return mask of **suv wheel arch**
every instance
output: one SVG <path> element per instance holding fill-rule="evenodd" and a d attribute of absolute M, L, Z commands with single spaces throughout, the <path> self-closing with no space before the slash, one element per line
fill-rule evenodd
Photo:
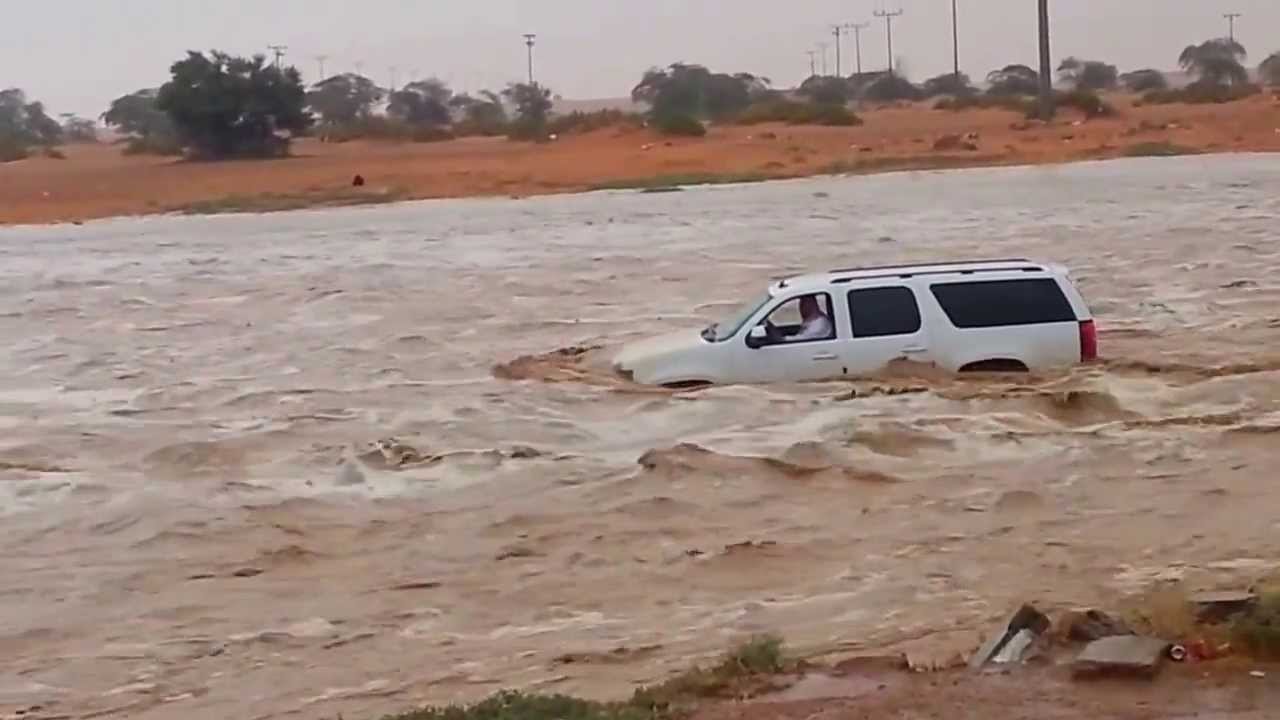
<path fill-rule="evenodd" d="M 969 363 L 960 368 L 961 373 L 987 372 L 992 373 L 1024 373 L 1029 372 L 1028 366 L 1020 360 L 1009 358 L 992 358 Z"/>

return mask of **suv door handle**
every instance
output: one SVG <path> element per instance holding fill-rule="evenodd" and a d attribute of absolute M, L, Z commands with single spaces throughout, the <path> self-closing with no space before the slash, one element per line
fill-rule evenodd
<path fill-rule="evenodd" d="M 902 352 L 908 354 L 919 354 L 927 352 L 927 348 L 923 347 L 915 346 L 904 348 L 903 347 Z"/>
<path fill-rule="evenodd" d="M 832 353 L 823 353 L 812 356 L 814 361 L 826 361 L 839 359 L 837 355 Z"/>

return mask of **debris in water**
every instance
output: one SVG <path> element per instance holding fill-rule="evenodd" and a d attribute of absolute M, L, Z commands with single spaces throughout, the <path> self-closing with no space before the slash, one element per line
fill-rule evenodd
<path fill-rule="evenodd" d="M 1257 604 L 1259 599 L 1256 594 L 1246 591 L 1229 591 L 1199 593 L 1190 597 L 1190 602 L 1197 607 L 1197 618 L 1201 623 L 1212 624 L 1220 623 L 1233 617 L 1250 611 Z"/>
<path fill-rule="evenodd" d="M 1091 610 L 1069 612 L 1059 620 L 1057 635 L 1075 642 L 1088 643 L 1107 637 L 1134 634 L 1124 621 L 1097 610 Z"/>
<path fill-rule="evenodd" d="M 1134 635 L 1107 637 L 1091 643 L 1077 658 L 1073 665 L 1073 674 L 1077 677 L 1109 675 L 1127 675 L 1151 678 L 1157 674 L 1171 644 L 1164 640 Z"/>
<path fill-rule="evenodd" d="M 970 669 L 977 670 L 993 660 L 1000 662 L 1016 662 L 1032 641 L 1041 635 L 1052 626 L 1049 618 L 1029 604 L 1021 607 L 998 633 L 993 635 L 981 649 L 971 657 L 969 664 Z M 1006 656 L 1001 653 L 1011 642 L 1015 645 Z M 1013 640 L 1027 630 L 1029 638 Z M 996 660 L 997 656 L 1012 658 L 1004 660 Z"/>

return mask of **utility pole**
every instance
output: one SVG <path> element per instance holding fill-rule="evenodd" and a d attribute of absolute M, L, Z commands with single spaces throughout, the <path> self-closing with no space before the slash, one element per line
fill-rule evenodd
<path fill-rule="evenodd" d="M 323 54 L 315 56 L 318 63 L 319 74 L 317 82 L 322 82 L 325 78 L 325 64 L 329 56 Z"/>
<path fill-rule="evenodd" d="M 817 44 L 818 46 L 822 60 L 822 74 L 824 77 L 828 76 L 828 55 L 827 50 L 829 46 L 826 42 Z"/>
<path fill-rule="evenodd" d="M 364 62 L 362 61 L 355 61 L 354 65 L 357 75 L 363 77 L 362 72 L 363 72 Z"/>
<path fill-rule="evenodd" d="M 284 45 L 268 45 L 268 48 L 273 51 L 275 58 L 275 67 L 280 70 L 281 64 L 281 60 L 288 48 Z"/>
<path fill-rule="evenodd" d="M 959 88 L 960 74 L 958 40 L 958 0 L 952 0 L 953 47 L 954 65 L 954 74 L 957 85 Z"/>
<path fill-rule="evenodd" d="M 1039 0 L 1039 33 L 1040 55 L 1040 74 L 1039 113 L 1042 120 L 1047 122 L 1052 118 L 1054 111 L 1052 93 L 1052 69 L 1050 39 L 1049 0 Z"/>
<path fill-rule="evenodd" d="M 848 27 L 854 31 L 857 63 L 856 68 L 858 76 L 861 77 L 863 72 L 862 59 L 860 36 L 861 31 L 869 27 L 871 23 L 851 23 Z"/>
<path fill-rule="evenodd" d="M 1229 38 L 1234 42 L 1235 38 L 1234 27 L 1236 19 L 1242 17 L 1242 13 L 1226 13 L 1223 17 L 1227 19 L 1229 24 Z"/>
<path fill-rule="evenodd" d="M 393 65 L 389 67 L 390 75 L 390 92 L 395 93 L 397 90 L 397 83 L 398 67 Z"/>
<path fill-rule="evenodd" d="M 533 64 L 533 49 L 535 44 L 536 34 L 531 33 L 523 35 L 528 51 L 528 81 L 531 86 L 536 84 L 534 79 Z"/>
<path fill-rule="evenodd" d="M 886 23 L 888 54 L 888 71 L 891 76 L 894 72 L 892 33 L 892 23 L 893 19 L 904 14 L 904 10 L 900 9 L 896 11 L 890 11 L 878 10 L 873 13 L 877 17 L 884 18 Z"/>
<path fill-rule="evenodd" d="M 836 60 L 836 76 L 842 76 L 842 60 L 841 41 L 842 35 L 847 34 L 847 29 L 845 25 L 836 24 L 831 26 L 832 32 L 835 38 Z"/>
<path fill-rule="evenodd" d="M 808 50 L 807 53 L 809 57 L 810 67 L 810 77 L 813 77 L 817 75 L 816 57 L 816 50 Z"/>

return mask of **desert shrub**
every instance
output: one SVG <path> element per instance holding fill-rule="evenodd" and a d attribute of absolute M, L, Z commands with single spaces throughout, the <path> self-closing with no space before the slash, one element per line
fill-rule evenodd
<path fill-rule="evenodd" d="M 664 135 L 688 137 L 701 137 L 706 135 L 706 128 L 700 121 L 689 115 L 676 113 L 659 116 L 654 121 L 654 128 L 660 133 Z"/>
<path fill-rule="evenodd" d="M 1027 113 L 1035 108 L 1034 102 L 1023 97 L 1012 95 L 973 95 L 942 98 L 933 107 L 938 110 L 960 111 L 972 109 L 998 109 L 1021 113 Z"/>
<path fill-rule="evenodd" d="M 1116 109 L 1105 101 L 1095 92 L 1088 89 L 1081 88 L 1067 92 L 1055 92 L 1054 97 L 1054 104 L 1059 107 L 1071 107 L 1084 113 L 1087 118 L 1108 117 L 1116 115 Z"/>
<path fill-rule="evenodd" d="M 777 122 L 795 125 L 857 126 L 862 124 L 862 120 L 842 105 L 801 102 L 779 99 L 754 104 L 746 109 L 739 117 L 737 123 L 744 125 Z"/>
<path fill-rule="evenodd" d="M 1121 83 L 1131 92 L 1142 93 L 1168 89 L 1168 82 L 1164 73 L 1153 69 L 1145 69 L 1124 74 L 1120 78 Z"/>
<path fill-rule="evenodd" d="M 1233 85 L 1225 85 L 1198 81 L 1183 88 L 1151 91 L 1142 96 L 1141 103 L 1147 105 L 1170 104 L 1223 104 L 1248 98 L 1261 92 L 1261 88 L 1256 84 Z"/>
<path fill-rule="evenodd" d="M 123 154 L 128 155 L 146 155 L 177 156 L 183 154 L 183 150 L 175 135 L 164 134 L 160 135 L 136 136 L 123 140 L 124 145 Z"/>
<path fill-rule="evenodd" d="M 965 74 L 946 73 L 927 80 L 922 84 L 921 89 L 925 96 L 931 98 L 945 95 L 956 96 L 972 96 L 978 92 L 972 85 L 969 77 Z"/>
<path fill-rule="evenodd" d="M 864 90 L 863 97 L 868 100 L 879 102 L 910 101 L 916 101 L 924 99 L 924 93 L 920 88 L 898 75 L 886 75 L 869 84 Z"/>
<path fill-rule="evenodd" d="M 605 128 L 618 126 L 643 127 L 644 123 L 643 117 L 637 114 L 614 109 L 606 109 L 592 112 L 586 112 L 576 111 L 568 114 L 555 117 L 550 120 L 547 127 L 548 133 L 560 135 L 568 135 L 578 133 L 586 133 Z"/>
<path fill-rule="evenodd" d="M 29 152 L 25 143 L 19 143 L 12 139 L 0 137 L 0 163 L 17 161 L 29 157 Z"/>

